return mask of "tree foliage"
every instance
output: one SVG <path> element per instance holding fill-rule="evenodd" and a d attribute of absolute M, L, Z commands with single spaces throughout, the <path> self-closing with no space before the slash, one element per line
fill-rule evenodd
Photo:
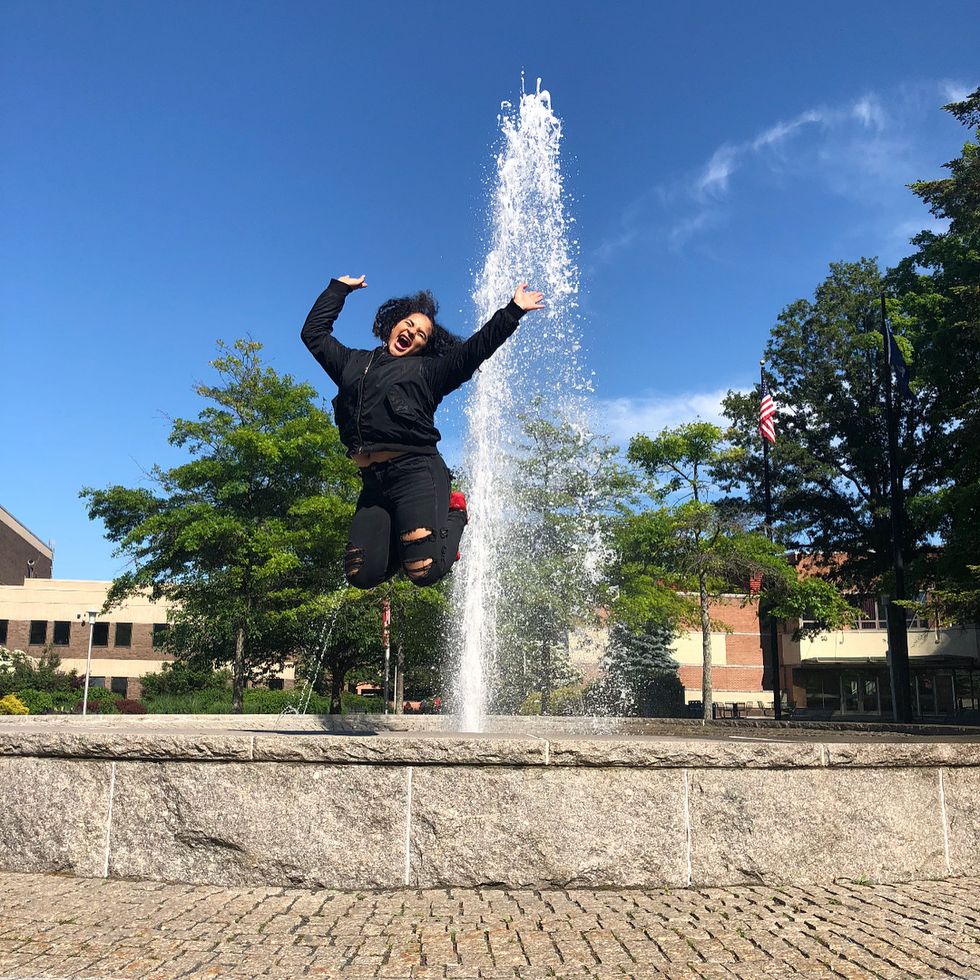
<path fill-rule="evenodd" d="M 883 278 L 874 260 L 862 259 L 858 263 L 832 263 L 828 277 L 817 287 L 813 300 L 799 299 L 784 309 L 772 330 L 765 354 L 773 397 L 779 407 L 777 443 L 771 447 L 773 506 L 780 540 L 788 547 L 844 556 L 836 571 L 844 581 L 867 587 L 888 574 L 891 564 L 887 438 L 883 388 L 885 371 L 879 310 Z M 905 546 L 910 560 L 922 555 L 932 526 L 931 503 L 937 480 L 934 393 L 915 380 L 916 398 L 896 400 L 899 438 L 899 475 L 904 484 L 908 515 Z M 731 438 L 741 452 L 718 471 L 727 488 L 741 490 L 757 513 L 763 513 L 762 447 L 758 429 L 759 390 L 744 394 L 730 391 L 724 401 L 725 414 L 732 422 Z M 909 340 L 908 322 L 899 315 L 898 303 L 889 302 L 892 325 L 907 361 L 915 364 L 914 344 Z"/>
<path fill-rule="evenodd" d="M 617 451 L 606 439 L 567 418 L 546 413 L 541 402 L 536 402 L 530 411 L 519 415 L 520 437 L 516 449 L 512 531 L 507 552 L 506 580 L 512 583 L 501 609 L 502 654 L 497 667 L 496 708 L 513 711 L 535 689 L 541 693 L 541 712 L 548 713 L 551 690 L 576 679 L 569 662 L 569 635 L 572 630 L 596 624 L 598 609 L 608 601 L 607 570 L 613 558 L 609 543 L 616 503 L 632 491 L 632 481 L 626 469 L 615 461 Z"/>
<path fill-rule="evenodd" d="M 980 88 L 965 99 L 944 107 L 973 132 L 959 157 L 946 164 L 947 177 L 913 183 L 910 188 L 928 207 L 934 217 L 949 224 L 945 230 L 924 230 L 911 241 L 916 251 L 900 263 L 888 280 L 901 298 L 902 313 L 917 336 L 917 371 L 920 383 L 932 393 L 935 419 L 930 438 L 935 441 L 938 491 L 933 502 L 933 522 L 945 541 L 936 571 L 942 589 L 961 594 L 976 586 L 970 567 L 980 554 Z"/>
<path fill-rule="evenodd" d="M 242 710 L 242 692 L 248 679 L 279 668 L 290 653 L 291 632 L 283 627 L 339 585 L 341 557 L 356 491 L 354 470 L 344 454 L 332 419 L 316 404 L 314 390 L 262 365 L 257 342 L 240 340 L 230 347 L 220 342 L 218 356 L 211 362 L 218 374 L 217 384 L 198 384 L 196 391 L 208 403 L 194 420 L 174 419 L 169 443 L 188 452 L 189 461 L 169 469 L 153 466 L 150 487 L 83 488 L 90 517 L 102 520 L 119 556 L 127 558 L 130 568 L 114 580 L 107 599 L 106 610 L 134 592 L 175 602 L 165 644 L 175 654 L 195 653 L 216 665 L 233 663 L 233 710 Z"/>

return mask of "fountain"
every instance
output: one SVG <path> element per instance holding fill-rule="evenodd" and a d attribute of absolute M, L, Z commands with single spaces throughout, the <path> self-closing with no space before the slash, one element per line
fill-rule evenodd
<path fill-rule="evenodd" d="M 464 463 L 472 518 L 466 532 L 466 559 L 454 578 L 454 620 L 460 624 L 453 644 L 460 653 L 455 696 L 462 731 L 482 731 L 491 698 L 501 630 L 502 603 L 508 591 L 506 550 L 522 547 L 511 508 L 515 497 L 516 418 L 531 410 L 540 416 L 560 419 L 578 432 L 588 433 L 587 395 L 591 387 L 579 361 L 580 343 L 575 315 L 578 278 L 565 208 L 559 153 L 562 129 L 539 78 L 534 92 L 523 92 L 516 107 L 503 102 L 499 119 L 502 145 L 496 160 L 495 184 L 490 205 L 488 250 L 473 293 L 476 324 L 482 324 L 521 281 L 545 293 L 546 310 L 526 316 L 519 331 L 485 364 L 471 386 L 467 412 L 469 427 Z M 568 542 L 569 550 L 601 550 L 601 543 Z"/>
<path fill-rule="evenodd" d="M 455 599 L 462 611 L 461 717 L 347 716 L 7 716 L 0 718 L 0 869 L 197 883 L 351 888 L 494 886 L 672 887 L 831 882 L 839 878 L 892 881 L 980 874 L 980 730 L 912 727 L 610 719 L 603 736 L 585 719 L 550 717 L 506 718 L 492 712 L 497 643 L 510 601 L 503 560 L 513 527 L 513 414 L 537 399 L 584 437 L 588 385 L 580 365 L 574 315 L 577 284 L 558 164 L 561 127 L 541 86 L 503 111 L 489 250 L 473 296 L 480 320 L 519 282 L 527 280 L 547 294 L 549 310 L 533 316 L 485 367 L 470 399 L 468 462 L 473 517 Z M 587 538 L 574 542 L 583 568 L 599 569 L 603 543 Z"/>

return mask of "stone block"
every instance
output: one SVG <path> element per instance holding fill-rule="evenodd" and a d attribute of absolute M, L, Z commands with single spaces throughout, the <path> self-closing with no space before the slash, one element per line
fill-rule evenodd
<path fill-rule="evenodd" d="M 548 886 L 621 887 L 685 884 L 686 878 L 686 841 L 683 806 L 684 779 L 681 771 L 576 769 L 550 766 L 532 769 L 431 767 L 413 770 L 410 846 L 411 862 L 410 883 L 418 887 L 473 886 L 501 883 L 511 888 Z"/>
<path fill-rule="evenodd" d="M 420 736 L 386 733 L 375 736 L 361 735 L 304 736 L 273 734 L 259 734 L 255 735 L 254 760 L 264 760 L 348 764 L 454 765 L 544 765 L 547 744 L 543 739 L 481 735 L 456 736 L 440 733 L 430 733 Z"/>
<path fill-rule="evenodd" d="M 104 875 L 112 763 L 25 757 L 0 757 L 0 870 L 23 872 L 69 872 L 86 878 Z"/>
<path fill-rule="evenodd" d="M 392 887 L 404 884 L 405 842 L 407 815 L 407 773 L 404 769 L 280 764 L 123 762 L 117 764 L 109 870 L 111 876 L 225 885 L 268 884 L 341 888 Z"/>
<path fill-rule="evenodd" d="M 957 766 L 980 766 L 980 744 L 975 741 L 914 741 L 904 740 L 864 742 L 828 742 L 826 746 L 828 755 L 828 764 L 833 767 L 860 767 L 895 768 Z"/>
<path fill-rule="evenodd" d="M 897 881 L 941 877 L 945 872 L 944 845 L 937 770 L 824 770 L 784 771 L 690 771 L 689 809 L 691 832 L 692 884 L 719 886 L 750 883 L 781 884 L 868 878 L 873 881 Z"/>
<path fill-rule="evenodd" d="M 628 739 L 614 736 L 598 736 L 588 739 L 564 738 L 549 738 L 549 762 L 554 765 L 573 766 L 616 766 L 666 768 L 708 767 L 731 768 L 803 768 L 824 766 L 823 750 L 819 743 L 809 743 L 756 740 L 747 741 L 635 736 Z"/>
<path fill-rule="evenodd" d="M 186 733 L 133 731 L 66 728 L 54 730 L 0 731 L 0 756 L 17 755 L 43 757 L 167 760 L 248 760 L 252 754 L 252 735 L 213 733 Z"/>
<path fill-rule="evenodd" d="M 948 873 L 956 876 L 980 876 L 980 769 L 944 769 L 942 773 L 944 800 L 947 824 L 950 868 Z"/>

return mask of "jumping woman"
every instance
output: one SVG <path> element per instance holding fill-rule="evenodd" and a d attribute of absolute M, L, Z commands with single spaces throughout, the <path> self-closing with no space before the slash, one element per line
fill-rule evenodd
<path fill-rule="evenodd" d="M 418 586 L 434 585 L 452 569 L 467 518 L 464 494 L 451 491 L 451 475 L 436 446 L 441 436 L 433 421 L 436 408 L 445 396 L 462 385 L 513 334 L 525 312 L 543 308 L 543 295 L 519 285 L 511 301 L 466 341 L 452 334 L 436 321 L 438 305 L 429 291 L 388 300 L 378 309 L 372 330 L 382 343 L 372 351 L 347 348 L 333 336 L 333 326 L 349 293 L 367 286 L 364 276 L 332 279 L 309 313 L 300 336 L 340 391 L 332 403 L 340 438 L 360 471 L 362 486 L 345 553 L 345 576 L 352 585 L 368 590 L 402 570 Z"/>

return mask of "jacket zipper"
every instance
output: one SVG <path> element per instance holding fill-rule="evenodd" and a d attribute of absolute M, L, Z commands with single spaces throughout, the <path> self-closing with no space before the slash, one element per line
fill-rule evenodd
<path fill-rule="evenodd" d="M 357 434 L 359 446 L 357 452 L 363 452 L 363 438 L 361 432 L 361 418 L 363 403 L 364 381 L 369 370 L 372 365 L 376 351 L 372 351 L 371 355 L 360 380 L 359 389 L 359 396 L 356 421 Z"/>

